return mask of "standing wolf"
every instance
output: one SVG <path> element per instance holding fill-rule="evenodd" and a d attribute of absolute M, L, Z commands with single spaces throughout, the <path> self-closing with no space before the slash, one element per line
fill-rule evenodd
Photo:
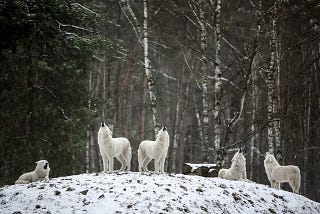
<path fill-rule="evenodd" d="M 267 152 L 266 155 L 264 162 L 265 171 L 270 182 L 272 188 L 279 189 L 280 189 L 280 183 L 287 182 L 288 182 L 294 193 L 299 194 L 300 184 L 301 180 L 300 175 L 300 171 L 298 167 L 293 165 L 281 166 L 273 155 Z"/>
<path fill-rule="evenodd" d="M 34 171 L 23 174 L 15 181 L 15 184 L 26 184 L 37 181 L 48 180 L 49 178 L 49 172 L 50 170 L 48 161 L 44 160 L 41 160 L 34 163 L 38 164 L 37 165 Z"/>
<path fill-rule="evenodd" d="M 169 136 L 166 127 L 164 126 L 159 132 L 156 137 L 156 141 L 145 140 L 147 141 L 142 141 L 139 146 L 138 153 L 139 170 L 140 172 L 144 171 L 148 171 L 147 165 L 149 164 L 152 159 L 154 159 L 155 167 L 155 172 L 158 173 L 164 173 L 164 168 L 165 158 L 166 158 L 169 145 Z"/>
<path fill-rule="evenodd" d="M 130 143 L 128 139 L 126 138 L 114 138 L 113 139 L 111 130 L 106 126 L 104 122 L 102 122 L 98 134 L 98 141 L 99 147 L 103 162 L 104 172 L 108 172 L 113 173 L 114 169 L 113 170 L 114 164 L 114 159 L 112 158 L 116 157 L 121 163 L 121 167 L 120 171 L 124 171 L 126 167 L 129 172 L 130 168 L 131 156 L 132 156 Z"/>
<path fill-rule="evenodd" d="M 218 173 L 218 177 L 221 178 L 229 180 L 242 181 L 251 181 L 247 179 L 246 168 L 246 160 L 241 149 L 235 153 L 234 156 L 231 161 L 232 162 L 231 167 L 232 168 L 226 169 L 220 169 Z"/>

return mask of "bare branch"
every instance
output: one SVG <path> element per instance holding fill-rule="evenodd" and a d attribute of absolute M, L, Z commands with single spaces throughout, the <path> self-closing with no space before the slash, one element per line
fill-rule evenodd
<path fill-rule="evenodd" d="M 82 5 L 78 3 L 73 3 L 70 5 L 74 6 L 79 7 L 89 12 L 98 16 L 98 14 L 97 13 Z"/>
<path fill-rule="evenodd" d="M 131 25 L 133 29 L 137 39 L 140 45 L 143 46 L 142 39 L 142 31 L 136 16 L 131 8 L 129 1 L 129 0 L 122 1 L 120 0 L 118 2 L 121 9 L 123 13 Z M 124 6 L 120 3 L 122 2 L 126 2 L 127 3 L 126 6 Z M 128 11 L 131 17 L 131 19 L 129 16 L 126 11 L 126 10 Z"/>
<path fill-rule="evenodd" d="M 196 78 L 194 73 L 191 67 L 190 66 L 188 61 L 185 55 L 184 49 L 182 52 L 184 57 L 184 59 L 188 68 L 196 82 L 197 87 L 200 89 L 201 89 L 201 85 L 200 87 L 198 80 L 197 82 L 197 78 Z"/>
<path fill-rule="evenodd" d="M 68 27 L 73 28 L 84 31 L 91 33 L 93 33 L 93 31 L 85 28 L 73 25 L 65 24 L 62 23 L 56 20 L 57 24 L 58 22 L 59 28 L 61 31 L 61 27 Z"/>

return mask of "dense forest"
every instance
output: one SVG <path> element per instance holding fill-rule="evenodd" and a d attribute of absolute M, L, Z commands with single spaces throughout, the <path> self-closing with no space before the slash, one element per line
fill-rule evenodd
<path fill-rule="evenodd" d="M 275 154 L 280 163 L 300 166 L 302 179 L 301 194 L 320 202 L 320 3 L 315 0 L 231 0 L 227 1 L 215 0 L 108 0 L 104 1 L 64 0 L 28 0 L 1 0 L 0 5 L 0 164 L 0 185 L 11 184 L 23 172 L 33 169 L 37 160 L 44 159 L 49 160 L 51 171 L 50 176 L 55 177 L 81 173 L 102 171 L 102 163 L 97 142 L 97 133 L 101 122 L 105 122 L 112 130 L 115 137 L 123 136 L 129 139 L 133 150 L 132 159 L 132 170 L 137 171 L 137 148 L 142 140 L 153 139 L 161 126 L 166 125 L 170 136 L 169 153 L 166 162 L 166 172 L 181 173 L 182 163 L 215 163 L 219 166 L 228 167 L 235 150 L 242 147 L 246 153 L 248 178 L 259 183 L 269 184 L 263 166 L 264 154 L 268 151 Z"/>

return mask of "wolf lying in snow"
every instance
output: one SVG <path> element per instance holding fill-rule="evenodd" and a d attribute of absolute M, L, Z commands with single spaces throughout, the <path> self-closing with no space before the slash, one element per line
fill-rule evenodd
<path fill-rule="evenodd" d="M 164 168 L 165 158 L 166 158 L 169 145 L 169 136 L 166 127 L 164 126 L 159 132 L 156 137 L 156 141 L 151 141 L 147 140 L 140 143 L 138 151 L 138 156 L 139 170 L 140 172 L 144 171 L 148 171 L 147 165 L 149 164 L 152 159 L 154 159 L 155 165 L 155 172 L 158 173 L 164 173 Z"/>
<path fill-rule="evenodd" d="M 103 122 L 99 130 L 98 135 L 98 141 L 99 147 L 103 162 L 104 172 L 108 172 L 113 173 L 114 169 L 113 170 L 114 164 L 114 157 L 115 157 L 119 160 L 121 164 L 121 168 L 120 171 L 124 171 L 125 169 L 129 171 L 130 169 L 131 156 L 132 156 L 130 143 L 128 139 L 126 138 L 114 138 L 113 139 L 111 130 L 106 126 L 104 122 Z"/>
<path fill-rule="evenodd" d="M 221 168 L 218 173 L 218 177 L 221 178 L 229 180 L 242 181 L 246 181 L 251 182 L 251 181 L 247 179 L 246 168 L 246 160 L 241 149 L 235 153 L 234 156 L 231 161 L 232 162 L 231 167 L 232 168 L 227 169 Z"/>
<path fill-rule="evenodd" d="M 289 182 L 290 187 L 292 188 L 293 192 L 299 194 L 300 184 L 301 180 L 300 175 L 300 171 L 298 167 L 293 165 L 281 166 L 273 155 L 267 152 L 266 155 L 264 162 L 265 171 L 270 182 L 272 188 L 279 189 L 280 189 L 280 183 L 287 182 Z"/>
<path fill-rule="evenodd" d="M 44 160 L 41 160 L 34 163 L 38 164 L 37 165 L 34 171 L 22 174 L 15 182 L 15 184 L 26 184 L 37 181 L 48 180 L 49 178 L 49 172 L 50 170 L 48 161 Z"/>

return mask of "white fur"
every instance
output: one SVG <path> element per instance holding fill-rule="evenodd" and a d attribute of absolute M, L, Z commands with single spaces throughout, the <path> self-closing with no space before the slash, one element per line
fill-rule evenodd
<path fill-rule="evenodd" d="M 229 180 L 242 181 L 251 181 L 247 179 L 246 168 L 246 160 L 242 152 L 240 151 L 239 151 L 235 153 L 234 156 L 231 161 L 232 162 L 231 167 L 232 168 L 227 169 L 221 168 L 218 173 L 218 177 L 221 178 Z"/>
<path fill-rule="evenodd" d="M 111 130 L 103 123 L 99 130 L 98 135 L 98 141 L 99 147 L 103 162 L 104 172 L 108 172 L 113 173 L 114 169 L 114 159 L 112 158 L 116 157 L 121 163 L 121 167 L 120 171 L 124 171 L 125 169 L 129 171 L 130 169 L 131 156 L 132 156 L 131 152 L 131 148 L 129 140 L 126 138 L 114 138 L 113 139 Z"/>
<path fill-rule="evenodd" d="M 280 183 L 287 182 L 289 182 L 290 187 L 292 188 L 293 192 L 299 194 L 300 185 L 301 179 L 300 175 L 300 171 L 298 167 L 293 165 L 281 166 L 273 155 L 269 153 L 266 153 L 266 156 L 264 162 L 265 171 L 270 182 L 271 187 L 277 189 L 281 189 L 280 187 Z"/>
<path fill-rule="evenodd" d="M 140 172 L 144 171 L 148 171 L 147 165 L 149 164 L 152 159 L 154 159 L 155 167 L 155 172 L 158 173 L 164 173 L 164 168 L 165 158 L 166 158 L 169 145 L 169 136 L 167 131 L 165 127 L 163 127 L 159 132 L 156 137 L 156 141 L 152 141 L 146 140 L 147 141 L 142 141 L 139 146 L 138 153 L 139 170 Z"/>
<path fill-rule="evenodd" d="M 41 160 L 36 162 L 37 165 L 34 171 L 22 174 L 15 182 L 15 184 L 26 184 L 37 181 L 48 180 L 49 178 L 49 174 L 50 170 L 48 161 L 44 160 Z M 45 170 L 45 165 L 47 165 L 46 169 Z"/>

